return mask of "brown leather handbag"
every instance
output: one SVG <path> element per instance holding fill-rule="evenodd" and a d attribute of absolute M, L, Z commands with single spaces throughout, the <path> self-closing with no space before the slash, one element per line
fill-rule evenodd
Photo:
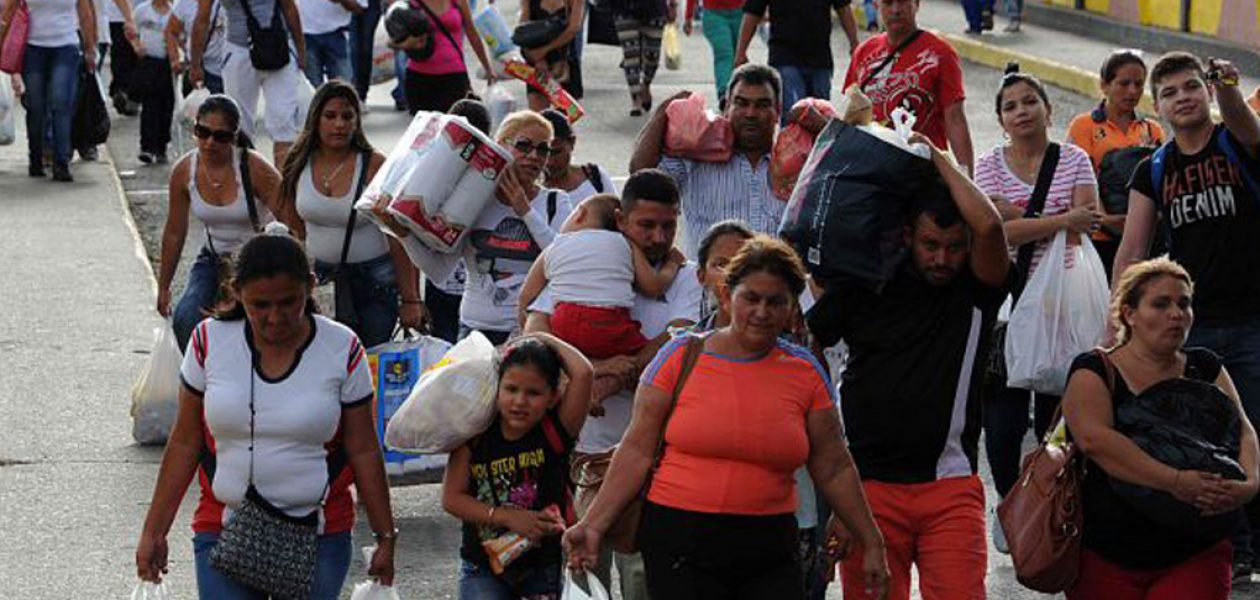
<path fill-rule="evenodd" d="M 640 490 L 621 512 L 604 536 L 604 543 L 618 553 L 631 554 L 638 551 L 637 536 L 641 520 L 643 504 L 651 485 L 653 477 L 664 455 L 665 433 L 681 392 L 703 349 L 704 337 L 692 336 L 687 343 L 680 372 L 675 384 L 659 437 L 652 465 Z M 583 518 L 600 489 L 617 448 L 617 446 L 605 452 L 583 456 L 574 461 L 571 467 L 572 478 L 577 489 L 574 502 L 577 514 Z"/>
<path fill-rule="evenodd" d="M 1039 446 L 1025 457 L 1019 480 L 997 507 L 997 514 L 1003 528 L 1014 564 L 1017 580 L 1027 588 L 1046 593 L 1062 593 L 1076 581 L 1079 570 L 1083 516 L 1080 487 L 1085 475 L 1085 460 L 1067 434 L 1062 441 L 1053 439 L 1061 421 L 1061 405 L 1051 420 L 1052 426 Z M 1115 370 L 1105 350 L 1095 349 L 1106 369 L 1108 390 L 1114 390 Z"/>

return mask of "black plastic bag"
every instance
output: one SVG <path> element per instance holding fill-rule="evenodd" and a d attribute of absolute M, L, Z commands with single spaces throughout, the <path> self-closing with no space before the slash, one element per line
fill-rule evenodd
<path fill-rule="evenodd" d="M 1233 480 L 1245 480 L 1245 473 L 1239 463 L 1240 451 L 1241 422 L 1233 401 L 1219 388 L 1211 383 L 1183 378 L 1158 382 L 1134 398 L 1116 406 L 1114 426 L 1151 457 L 1177 469 L 1211 472 Z M 1182 534 L 1209 541 L 1224 538 L 1233 532 L 1240 516 L 1240 510 L 1210 517 L 1203 516 L 1195 506 L 1182 502 L 1166 492 L 1111 478 L 1111 488 L 1139 513 Z"/>
<path fill-rule="evenodd" d="M 906 211 L 909 203 L 922 193 L 948 193 L 932 162 L 838 119 L 833 119 L 819 135 L 788 202 L 779 231 L 780 236 L 794 247 L 815 279 L 822 285 L 855 283 L 878 293 L 892 276 L 901 257 Z"/>
<path fill-rule="evenodd" d="M 110 132 L 110 119 L 101 83 L 96 73 L 81 68 L 71 134 L 72 148 L 89 148 L 106 142 Z"/>

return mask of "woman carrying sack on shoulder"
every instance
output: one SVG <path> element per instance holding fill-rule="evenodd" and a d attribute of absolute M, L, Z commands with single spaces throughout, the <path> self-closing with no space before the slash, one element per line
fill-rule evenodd
<path fill-rule="evenodd" d="M 997 94 L 995 113 L 1010 142 L 995 148 L 978 160 L 975 169 L 975 184 L 987 195 L 1007 205 L 1005 231 L 1020 276 L 1026 282 L 1041 265 L 1041 258 L 1059 231 L 1068 231 L 1068 245 L 1080 244 L 1080 236 L 1094 230 L 1101 217 L 1097 210 L 1097 191 L 1093 168 L 1086 153 L 1074 144 L 1056 144 L 1050 141 L 1048 131 L 1051 124 L 1051 106 L 1043 85 L 1034 77 L 1008 68 Z M 984 424 L 986 450 L 998 494 L 1004 497 L 1019 477 L 1022 441 L 1028 430 L 1030 400 L 1034 397 L 1034 436 L 1041 439 L 1059 402 L 1058 397 L 1005 386 L 1003 380 L 1000 392 L 985 395 Z M 1005 539 L 998 521 L 994 519 L 993 543 L 1000 552 L 1007 552 Z M 1055 267 L 1071 268 L 1070 264 Z"/>
<path fill-rule="evenodd" d="M 242 247 L 237 257 L 231 286 L 236 303 L 231 310 L 199 324 L 183 363 L 179 413 L 164 456 L 136 553 L 137 572 L 141 580 L 159 582 L 167 569 L 167 535 L 194 473 L 204 489 L 193 522 L 198 597 L 207 600 L 244 600 L 265 597 L 331 600 L 339 597 L 351 560 L 351 534 L 356 509 L 348 487 L 353 483 L 377 543 L 368 574 L 391 586 L 396 536 L 385 472 L 374 423 L 373 386 L 363 346 L 351 330 L 318 314 L 310 295 L 315 281 L 300 243 L 284 234 L 256 236 Z"/>
<path fill-rule="evenodd" d="M 1133 265 L 1119 278 L 1111 303 L 1111 319 L 1118 332 L 1116 348 L 1083 354 L 1073 362 L 1063 402 L 1063 414 L 1074 443 L 1087 460 L 1081 490 L 1083 518 L 1079 575 L 1066 592 L 1068 600 L 1086 600 L 1106 597 L 1157 600 L 1227 600 L 1231 586 L 1231 546 L 1228 540 L 1245 504 L 1256 495 L 1259 484 L 1256 433 L 1243 412 L 1237 391 L 1218 357 L 1207 349 L 1183 347 L 1193 323 L 1193 284 L 1186 269 L 1164 257 Z M 1176 423 L 1149 427 L 1161 404 Z M 1174 463 L 1204 458 L 1195 465 Z M 1210 432 L 1196 425 L 1214 424 Z M 1163 436 L 1175 430 L 1184 437 Z"/>
<path fill-rule="evenodd" d="M 1127 214 L 1128 184 L 1139 162 L 1154 152 L 1165 140 L 1164 130 L 1156 120 L 1140 116 L 1136 110 L 1145 92 L 1147 68 L 1141 56 L 1131 50 L 1117 50 L 1103 62 L 1100 75 L 1100 85 L 1104 98 L 1094 110 L 1074 117 L 1069 127 L 1067 141 L 1080 147 L 1089 155 L 1098 178 L 1100 203 L 1099 207 L 1103 214 L 1100 226 L 1090 235 L 1109 278 Z M 1157 250 L 1152 255 L 1164 253 Z"/>
<path fill-rule="evenodd" d="M 602 544 L 627 541 L 606 537 L 623 517 L 623 512 L 646 486 L 639 527 L 624 533 L 634 536 L 643 555 L 649 594 L 655 598 L 748 598 L 803 599 L 805 592 L 798 562 L 795 471 L 804 465 L 839 520 L 864 547 L 863 572 L 868 593 L 883 599 L 889 575 L 882 535 L 876 527 L 843 436 L 835 393 L 824 370 L 807 350 L 780 339 L 796 312 L 796 299 L 807 285 L 804 267 L 790 247 L 780 241 L 760 236 L 746 242 L 728 265 L 721 301 L 731 315 L 731 324 L 705 336 L 685 335 L 668 342 L 645 371 L 635 398 L 633 420 L 584 519 L 565 533 L 564 542 L 571 568 L 595 568 Z"/>
<path fill-rule="evenodd" d="M 504 350 L 498 373 L 497 414 L 487 431 L 450 453 L 442 488 L 442 507 L 463 522 L 459 597 L 482 600 L 560 600 L 562 560 L 559 535 L 572 520 L 572 499 L 568 473 L 570 453 L 584 422 L 590 402 L 593 367 L 576 349 L 550 334 L 535 334 L 515 340 Z M 561 387 L 561 374 L 568 380 Z"/>
<path fill-rule="evenodd" d="M 423 329 L 427 316 L 418 291 L 418 274 L 397 242 L 380 231 L 368 218 L 359 218 L 353 205 L 384 162 L 385 156 L 373 148 L 363 131 L 361 105 L 354 87 L 334 79 L 322 85 L 314 95 L 305 124 L 287 158 L 279 191 L 280 204 L 294 209 L 299 218 L 299 237 L 304 237 L 319 283 L 332 282 L 335 301 L 322 309 L 333 312 L 335 319 L 353 329 L 367 348 L 390 340 L 397 321 L 404 327 Z"/>
<path fill-rule="evenodd" d="M 199 107 L 193 131 L 197 146 L 177 161 L 171 171 L 168 194 L 170 203 L 162 236 L 158 281 L 157 311 L 164 317 L 170 317 L 181 351 L 186 348 L 194 326 L 212 312 L 218 301 L 223 300 L 221 292 L 232 255 L 276 215 L 292 228 L 297 218 L 280 206 L 277 200 L 281 176 L 263 157 L 253 150 L 249 138 L 240 131 L 242 115 L 236 102 L 224 95 L 212 95 Z M 205 227 L 205 243 L 192 266 L 182 297 L 172 311 L 171 284 L 177 270 L 188 229 L 190 211 Z"/>

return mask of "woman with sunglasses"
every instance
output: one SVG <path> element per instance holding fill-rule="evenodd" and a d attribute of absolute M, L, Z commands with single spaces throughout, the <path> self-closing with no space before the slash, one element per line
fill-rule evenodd
<path fill-rule="evenodd" d="M 157 310 L 163 317 L 171 317 L 173 329 L 181 349 L 186 347 L 193 328 L 212 311 L 219 299 L 223 267 L 230 265 L 230 256 L 276 215 L 292 229 L 297 226 L 296 217 L 277 203 L 281 176 L 261 155 L 254 151 L 248 137 L 240 131 L 241 111 L 235 101 L 224 95 L 211 95 L 199 108 L 193 132 L 196 139 L 196 147 L 180 159 L 172 170 L 169 183 L 169 207 L 161 243 Z M 171 284 L 179 264 L 188 229 L 190 211 L 205 226 L 205 242 L 191 268 L 183 294 L 173 311 L 171 305 Z M 247 167 L 248 173 L 242 173 L 242 164 Z"/>
<path fill-rule="evenodd" d="M 517 329 L 517 304 L 523 282 L 535 259 L 552 241 L 572 210 L 568 195 L 562 190 L 545 188 L 540 183 L 546 162 L 553 152 L 553 130 L 549 121 L 536 112 L 527 110 L 512 113 L 505 117 L 495 136 L 497 142 L 509 150 L 513 158 L 498 180 L 495 201 L 483 210 L 471 228 L 462 255 L 423 256 L 425 273 L 440 280 L 450 274 L 461 259 L 467 267 L 467 278 L 460 306 L 459 338 L 463 338 L 473 331 L 481 331 L 494 345 L 503 345 Z M 405 237 L 410 234 L 387 210 L 388 199 L 383 198 L 373 209 L 373 213 L 397 235 Z"/>
<path fill-rule="evenodd" d="M 418 275 L 398 243 L 384 234 L 367 218 L 351 220 L 359 189 L 366 185 L 384 162 L 386 156 L 373 148 L 362 130 L 360 101 L 354 88 L 341 80 L 330 80 L 315 92 L 305 124 L 286 159 L 279 195 L 282 206 L 293 207 L 300 219 L 298 234 L 305 239 L 319 281 L 347 286 L 349 290 L 334 290 L 351 302 L 337 302 L 332 308 L 337 320 L 353 329 L 367 348 L 390 340 L 396 323 L 419 330 L 427 318 L 418 291 Z"/>

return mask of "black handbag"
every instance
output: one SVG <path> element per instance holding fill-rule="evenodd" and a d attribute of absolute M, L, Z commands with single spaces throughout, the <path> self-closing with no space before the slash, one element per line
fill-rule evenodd
<path fill-rule="evenodd" d="M 1241 422 L 1233 401 L 1215 384 L 1187 378 L 1176 378 L 1157 383 L 1132 399 L 1117 406 L 1114 411 L 1114 427 L 1153 458 L 1174 468 L 1210 472 L 1231 480 L 1244 480 L 1246 476 L 1238 461 L 1240 454 Z M 1203 517 L 1195 506 L 1180 501 L 1169 493 L 1111 478 L 1111 488 L 1138 512 L 1166 527 L 1192 537 L 1209 541 L 1223 539 L 1235 530 L 1241 511 Z"/>
<path fill-rule="evenodd" d="M 538 20 L 532 20 L 518 25 L 512 33 L 512 42 L 523 49 L 532 49 L 541 47 L 557 39 L 566 27 L 563 18 L 550 18 Z"/>
<path fill-rule="evenodd" d="M 107 142 L 111 128 L 110 118 L 96 73 L 81 69 L 79 76 L 79 84 L 71 130 L 72 148 L 86 148 L 93 147 Z"/>
<path fill-rule="evenodd" d="M 318 509 L 300 517 L 293 517 L 268 502 L 255 487 L 253 479 L 255 426 L 255 405 L 254 382 L 257 363 L 255 358 L 250 367 L 250 458 L 248 487 L 244 499 L 225 524 L 217 542 L 210 552 L 209 559 L 211 567 L 241 584 L 279 598 L 303 599 L 309 597 L 317 560 L 318 538 Z M 321 498 L 321 507 L 329 489 L 327 484 Z"/>
<path fill-rule="evenodd" d="M 278 71 L 289 64 L 289 52 L 288 35 L 281 18 L 281 10 L 278 0 L 273 8 L 271 22 L 267 28 L 263 28 L 254 15 L 250 6 L 250 0 L 238 0 L 246 15 L 246 20 L 249 37 L 249 48 L 251 64 L 259 71 Z"/>
<path fill-rule="evenodd" d="M 353 298 L 353 280 L 345 266 L 358 212 L 353 205 L 362 194 L 366 186 L 371 153 L 362 152 L 360 162 L 360 174 L 352 201 L 339 262 L 332 277 L 334 296 L 334 314 L 337 321 L 353 329 L 358 326 L 360 320 Z"/>

